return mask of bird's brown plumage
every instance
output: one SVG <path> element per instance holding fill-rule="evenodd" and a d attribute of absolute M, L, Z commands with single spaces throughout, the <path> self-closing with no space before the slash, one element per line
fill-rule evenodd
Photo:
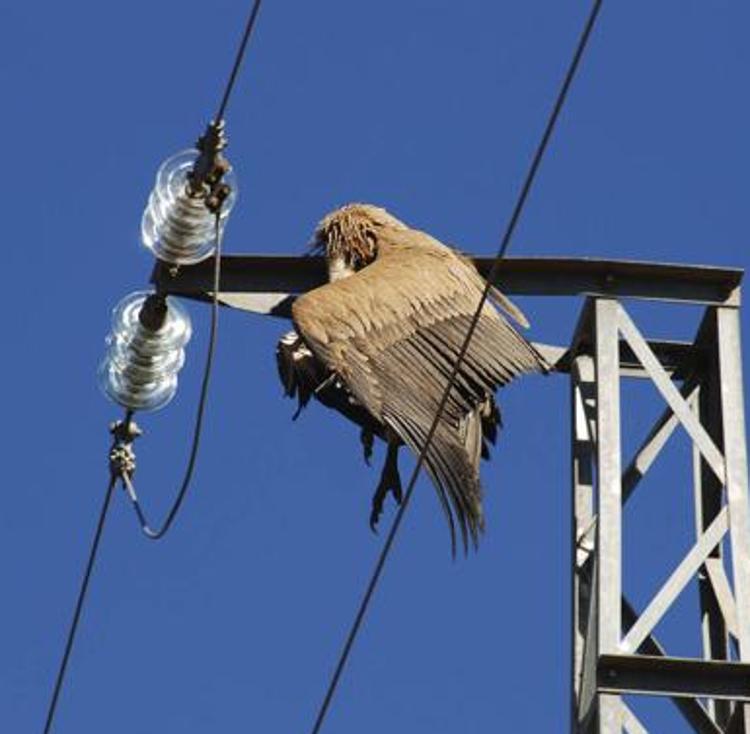
<path fill-rule="evenodd" d="M 353 204 L 332 213 L 318 226 L 314 246 L 326 254 L 332 281 L 299 297 L 291 308 L 296 329 L 317 360 L 342 382 L 354 401 L 383 426 L 391 430 L 417 454 L 422 448 L 485 284 L 473 265 L 464 257 L 423 232 L 409 228 L 383 210 L 369 205 Z M 475 543 L 484 525 L 479 467 L 482 444 L 482 414 L 494 409 L 493 391 L 523 373 L 546 370 L 544 360 L 497 309 L 497 305 L 522 324 L 524 316 L 501 294 L 493 289 L 490 303 L 486 303 L 424 461 L 453 530 L 455 516 L 465 542 L 469 536 Z"/>

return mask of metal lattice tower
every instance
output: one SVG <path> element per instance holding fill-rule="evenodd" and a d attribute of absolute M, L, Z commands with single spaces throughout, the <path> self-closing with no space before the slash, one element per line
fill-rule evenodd
<path fill-rule="evenodd" d="M 502 262 L 497 284 L 506 294 L 586 296 L 571 347 L 541 347 L 560 372 L 569 372 L 571 385 L 573 617 L 571 734 L 643 734 L 647 731 L 622 696 L 636 694 L 670 697 L 693 730 L 702 734 L 750 734 L 750 512 L 742 382 L 739 312 L 741 270 L 596 260 L 512 258 Z M 638 611 L 623 593 L 622 575 L 624 506 L 673 433 L 680 426 L 692 440 L 695 541 L 645 608 Z M 326 273 L 321 258 L 232 255 L 223 259 L 220 301 L 226 306 L 287 318 L 295 295 L 326 282 Z M 639 332 L 622 299 L 659 300 L 668 309 L 671 302 L 701 304 L 705 311 L 693 342 L 649 341 Z M 620 412 L 622 380 L 641 377 L 652 381 L 667 407 L 631 460 L 623 456 Z M 656 626 L 689 583 L 697 582 L 700 600 L 695 619 L 701 636 L 703 655 L 700 659 L 673 658 L 653 633 Z M 205 300 L 211 290 L 212 261 L 178 270 L 158 265 L 153 279 L 164 292 Z M 492 259 L 475 259 L 479 271 L 488 273 Z"/>
<path fill-rule="evenodd" d="M 750 702 L 750 527 L 737 291 L 725 302 L 707 306 L 695 342 L 666 350 L 645 340 L 622 303 L 605 297 L 587 301 L 571 355 L 572 423 L 573 444 L 572 461 L 575 562 L 574 585 L 574 694 L 573 731 L 582 734 L 589 732 L 640 734 L 647 731 L 621 697 L 627 693 L 670 696 L 696 732 L 750 732 L 750 707 L 738 702 Z M 695 542 L 643 610 L 636 610 L 622 590 L 622 547 L 623 507 L 678 425 L 692 440 L 695 519 Z M 623 461 L 620 413 L 621 380 L 630 374 L 651 380 L 668 406 L 628 464 Z M 654 636 L 654 629 L 685 587 L 697 579 L 701 607 L 696 619 L 702 634 L 703 660 L 672 657 Z M 731 551 L 733 576 L 731 584 L 723 548 L 726 540 Z"/>

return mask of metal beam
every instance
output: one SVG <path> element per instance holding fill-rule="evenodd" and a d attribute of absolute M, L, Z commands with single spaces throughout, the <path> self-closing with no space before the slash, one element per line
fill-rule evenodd
<path fill-rule="evenodd" d="M 705 313 L 695 339 L 696 344 L 705 350 L 707 360 L 701 375 L 701 382 L 698 392 L 691 401 L 691 409 L 695 412 L 717 446 L 723 447 L 723 436 L 721 424 L 721 396 L 719 386 L 719 379 L 715 309 L 709 308 Z M 727 618 L 717 594 L 717 589 L 706 572 L 698 574 L 698 587 L 700 603 L 700 628 L 704 660 L 728 660 L 730 656 Z M 700 537 L 723 507 L 723 486 L 706 462 L 697 447 L 693 443 L 693 474 L 696 538 Z M 726 727 L 732 713 L 732 702 L 710 699 L 706 702 L 708 710 L 719 726 Z M 714 549 L 708 561 L 722 562 L 723 550 L 721 544 Z"/>
<path fill-rule="evenodd" d="M 531 295 L 591 295 L 609 297 L 631 297 L 672 301 L 739 306 L 739 286 L 743 272 L 737 269 L 578 258 L 506 258 L 501 262 L 496 283 L 505 293 Z M 260 255 L 224 255 L 222 259 L 221 293 L 270 294 L 300 294 L 325 283 L 328 277 L 321 257 Z M 151 280 L 168 293 L 197 297 L 210 291 L 213 277 L 213 259 L 176 269 L 164 263 L 157 264 Z M 487 275 L 493 263 L 493 258 L 474 257 L 473 261 L 482 275 Z"/>
<path fill-rule="evenodd" d="M 618 301 L 599 298 L 595 303 L 595 348 L 598 496 L 599 508 L 596 537 L 597 557 L 597 654 L 618 652 L 622 631 L 621 617 L 622 523 L 620 404 L 620 390 L 618 328 Z M 622 713 L 619 697 L 597 690 L 597 717 L 600 734 L 619 734 L 622 730 Z"/>
<path fill-rule="evenodd" d="M 731 529 L 730 538 L 737 616 L 737 631 L 741 661 L 750 662 L 750 512 L 748 490 L 748 462 L 746 442 L 741 357 L 739 313 L 719 307 L 716 311 L 716 326 L 723 439 L 726 465 L 726 491 Z M 750 731 L 750 706 L 743 706 L 744 727 L 746 734 Z"/>
<path fill-rule="evenodd" d="M 713 721 L 704 707 L 694 698 L 671 697 L 671 700 L 686 720 L 698 734 L 722 734 L 722 729 Z M 638 654 L 659 657 L 667 657 L 666 650 L 654 635 L 650 633 L 637 650 Z M 637 621 L 639 614 L 623 595 L 622 604 L 623 625 L 627 628 L 633 625 Z"/>
<path fill-rule="evenodd" d="M 621 487 L 620 394 L 619 375 L 618 335 L 617 330 L 619 305 L 617 301 L 601 299 L 595 302 L 596 374 L 597 452 L 599 509 L 597 533 L 599 597 L 598 620 L 599 652 L 615 653 L 618 649 L 621 638 Z"/>
<path fill-rule="evenodd" d="M 573 687 L 572 694 L 572 714 L 575 728 L 582 696 L 585 643 L 589 632 L 589 620 L 594 618 L 591 612 L 592 593 L 592 562 L 593 542 L 586 542 L 585 531 L 590 525 L 593 515 L 594 499 L 593 458 L 594 446 L 586 404 L 593 394 L 594 370 L 592 358 L 586 355 L 576 357 L 571 373 L 572 433 L 572 509 L 571 538 L 572 560 L 572 617 L 574 621 L 571 654 Z M 592 662 L 595 658 L 595 650 L 590 657 Z M 592 683 L 595 676 L 589 675 Z M 591 690 L 587 694 L 591 699 Z"/>
<path fill-rule="evenodd" d="M 735 638 L 739 637 L 736 605 L 732 590 L 727 577 L 723 559 L 719 557 L 708 557 L 705 562 L 706 572 L 723 618 L 724 623 L 727 629 Z"/>
<path fill-rule="evenodd" d="M 598 732 L 601 734 L 621 734 L 623 730 L 623 711 L 621 699 L 620 695 L 613 695 L 602 691 L 598 696 Z"/>
<path fill-rule="evenodd" d="M 594 717 L 597 701 L 596 669 L 598 654 L 597 628 L 598 620 L 597 610 L 599 597 L 598 590 L 598 578 L 596 560 L 592 559 L 591 566 L 592 574 L 589 580 L 589 595 L 587 600 L 585 637 L 582 653 L 580 690 L 577 705 L 577 731 L 588 731 L 588 726 Z"/>
<path fill-rule="evenodd" d="M 648 731 L 625 702 L 621 700 L 621 704 L 623 712 L 623 724 L 626 734 L 648 734 Z"/>
<path fill-rule="evenodd" d="M 737 706 L 731 716 L 729 720 L 724 734 L 744 734 L 743 713 L 743 706 Z"/>
<path fill-rule="evenodd" d="M 690 342 L 685 342 L 658 340 L 649 340 L 649 346 L 664 369 L 671 374 L 672 379 L 680 379 L 701 369 L 705 356 L 704 351 Z M 576 355 L 592 351 L 591 337 L 586 333 L 576 346 L 566 350 L 561 347 L 547 347 L 555 350 L 554 357 L 555 372 L 570 372 L 572 361 Z M 650 378 L 648 374 L 627 342 L 621 341 L 619 345 L 620 355 L 619 359 L 620 373 L 622 377 Z"/>
<path fill-rule="evenodd" d="M 596 675 L 600 691 L 612 694 L 645 694 L 695 698 L 707 697 L 746 702 L 750 703 L 750 665 L 742 663 L 721 661 L 707 661 L 695 659 L 655 657 L 643 655 L 601 655 Z"/>

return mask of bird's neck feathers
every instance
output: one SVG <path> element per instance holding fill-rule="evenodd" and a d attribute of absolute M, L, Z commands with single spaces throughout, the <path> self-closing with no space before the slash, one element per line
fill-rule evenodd
<path fill-rule="evenodd" d="M 377 255 L 377 236 L 374 225 L 369 219 L 357 216 L 352 212 L 342 210 L 326 218 L 318 228 L 313 249 L 325 255 L 328 268 L 329 281 L 333 282 L 352 275 L 374 261 Z"/>
<path fill-rule="evenodd" d="M 329 223 L 321 235 L 326 257 L 329 263 L 338 263 L 338 270 L 346 269 L 355 272 L 371 263 L 377 255 L 377 236 L 374 226 L 368 221 L 351 217 L 339 217 Z"/>
<path fill-rule="evenodd" d="M 353 274 L 373 262 L 378 254 L 379 241 L 386 230 L 407 230 L 405 225 L 382 208 L 367 204 L 350 204 L 333 212 L 323 219 L 316 231 L 312 249 L 325 255 L 328 265 L 330 280 L 338 280 Z"/>

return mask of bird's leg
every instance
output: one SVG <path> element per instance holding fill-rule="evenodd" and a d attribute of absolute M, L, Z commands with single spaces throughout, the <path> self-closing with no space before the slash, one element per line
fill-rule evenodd
<path fill-rule="evenodd" d="M 370 466 L 373 452 L 374 438 L 374 433 L 370 430 L 366 428 L 362 428 L 360 435 L 360 439 L 363 449 L 364 460 L 367 465 Z"/>
<path fill-rule="evenodd" d="M 388 492 L 392 493 L 397 504 L 401 504 L 402 498 L 402 487 L 398 467 L 398 458 L 399 442 L 389 439 L 386 458 L 380 480 L 372 499 L 372 509 L 370 517 L 370 526 L 374 533 L 382 513 L 384 500 Z"/>

